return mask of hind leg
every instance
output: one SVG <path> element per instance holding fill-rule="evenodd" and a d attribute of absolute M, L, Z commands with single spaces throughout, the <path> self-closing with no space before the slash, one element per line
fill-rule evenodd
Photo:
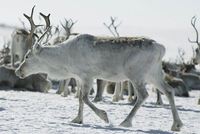
<path fill-rule="evenodd" d="M 70 94 L 70 91 L 68 86 L 70 81 L 70 79 L 66 79 L 65 81 L 64 92 L 63 96 L 66 97 Z"/>
<path fill-rule="evenodd" d="M 121 86 L 120 82 L 117 82 L 115 85 L 115 89 L 112 101 L 114 102 L 118 102 L 120 98 L 120 93 L 122 89 L 121 90 Z"/>
<path fill-rule="evenodd" d="M 65 80 L 61 80 L 59 83 L 59 88 L 56 93 L 59 94 L 63 93 L 65 87 L 66 81 Z"/>
<path fill-rule="evenodd" d="M 119 98 L 120 100 L 124 100 L 124 94 L 125 86 L 126 82 L 120 82 L 120 86 L 121 90 L 120 91 Z"/>
<path fill-rule="evenodd" d="M 162 100 L 160 91 L 157 89 L 156 88 L 157 100 L 156 104 L 159 105 L 163 105 L 163 101 Z"/>
<path fill-rule="evenodd" d="M 166 95 L 168 99 L 171 106 L 171 109 L 173 117 L 173 124 L 171 130 L 174 131 L 180 131 L 180 129 L 183 125 L 182 121 L 180 119 L 177 109 L 175 105 L 174 96 L 174 92 L 173 88 L 168 85 L 168 84 L 163 81 L 161 82 L 160 83 L 158 89 Z"/>
<path fill-rule="evenodd" d="M 97 79 L 97 90 L 96 95 L 93 101 L 96 102 L 98 102 L 102 100 L 102 96 L 107 83 L 105 80 L 103 80 Z"/>
<path fill-rule="evenodd" d="M 146 91 L 145 84 L 140 82 L 136 82 L 134 85 L 135 85 L 135 90 L 134 90 L 137 97 L 137 100 L 133 108 L 129 114 L 125 119 L 120 125 L 120 126 L 127 127 L 131 127 L 132 125 L 132 120 L 138 110 L 144 102 L 148 96 L 148 92 Z M 133 84 L 133 80 L 132 83 Z"/>
<path fill-rule="evenodd" d="M 200 104 L 200 99 L 199 97 L 198 104 L 199 106 Z"/>

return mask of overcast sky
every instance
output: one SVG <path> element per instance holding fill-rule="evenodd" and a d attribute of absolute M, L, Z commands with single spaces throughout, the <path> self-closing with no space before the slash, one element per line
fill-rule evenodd
<path fill-rule="evenodd" d="M 122 23 L 119 29 L 120 35 L 125 36 L 146 36 L 155 40 L 166 46 L 167 50 L 167 58 L 174 58 L 177 54 L 177 48 L 182 47 L 186 51 L 187 55 L 191 55 L 191 46 L 188 42 L 188 37 L 195 37 L 193 30 L 190 24 L 190 19 L 195 15 L 200 18 L 200 0 L 31 0 L 1 0 L 0 9 L 0 23 L 5 23 L 11 25 L 16 25 L 20 26 L 19 18 L 26 22 L 28 21 L 23 17 L 23 13 L 30 14 L 31 9 L 33 5 L 36 5 L 35 12 L 35 19 L 37 19 L 38 14 L 40 11 L 46 14 L 51 12 L 51 19 L 53 24 L 56 25 L 60 23 L 64 18 L 71 18 L 78 21 L 75 26 L 74 31 L 82 33 L 89 33 L 97 35 L 108 35 L 110 34 L 107 30 L 103 25 L 103 22 L 109 22 L 109 17 L 112 16 L 118 17 L 119 22 L 121 21 Z M 198 24 L 200 25 L 200 20 Z"/>

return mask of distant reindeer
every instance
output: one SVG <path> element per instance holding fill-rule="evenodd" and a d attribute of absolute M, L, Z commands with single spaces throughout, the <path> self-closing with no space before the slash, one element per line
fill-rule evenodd
<path fill-rule="evenodd" d="M 83 103 L 87 104 L 100 118 L 106 122 L 108 122 L 108 118 L 105 111 L 97 108 L 94 104 L 92 104 L 88 98 L 88 94 L 93 85 L 93 79 L 101 79 L 115 82 L 119 82 L 129 80 L 134 85 L 137 98 L 137 100 L 133 108 L 127 117 L 120 125 L 126 127 L 131 127 L 133 117 L 149 95 L 145 88 L 146 83 L 151 83 L 155 85 L 155 87 L 165 94 L 169 100 L 172 110 L 173 120 L 172 131 L 180 131 L 182 124 L 177 111 L 174 100 L 174 95 L 172 87 L 165 82 L 162 70 L 162 64 L 161 60 L 165 53 L 165 49 L 164 46 L 158 43 L 153 40 L 142 37 L 121 37 L 117 38 L 107 37 L 98 37 L 86 34 L 83 34 L 55 46 L 54 47 L 50 46 L 43 47 L 40 45 L 41 41 L 40 40 L 36 42 L 32 50 L 27 53 L 23 62 L 16 71 L 16 74 L 22 78 L 24 78 L 32 74 L 41 73 L 47 73 L 51 78 L 58 79 L 76 78 L 81 83 L 81 90 L 79 100 L 79 109 L 78 116 L 72 121 L 75 123 L 82 123 L 83 119 Z"/>
<path fill-rule="evenodd" d="M 34 33 L 37 27 L 42 26 L 40 25 L 35 25 L 35 24 L 33 20 L 33 16 L 35 5 L 32 9 L 30 17 L 25 14 L 24 15 L 28 20 L 31 26 L 31 29 L 29 33 L 26 29 L 19 29 L 15 30 L 12 34 L 11 52 L 11 64 L 14 68 L 15 64 L 15 63 L 18 59 L 21 63 L 23 61 L 24 57 L 24 56 L 27 52 L 33 45 L 37 36 L 35 33 Z M 46 27 L 50 26 L 50 19 L 49 21 L 50 14 L 47 16 L 43 15 L 45 14 L 40 13 L 40 14 L 45 20 L 47 26 Z"/>
<path fill-rule="evenodd" d="M 48 91 L 51 87 L 51 82 L 47 79 L 47 75 L 43 74 L 34 74 L 29 76 L 24 79 L 20 79 L 20 78 L 16 76 L 14 68 L 7 67 L 5 66 L 1 66 L 0 69 L 0 87 L 2 86 L 4 87 L 11 88 L 24 89 L 22 90 L 34 91 L 43 92 L 47 93 Z M 1 88 L 4 89 L 6 88 Z"/>
<path fill-rule="evenodd" d="M 105 89 L 108 90 L 106 91 L 113 94 L 112 102 L 116 102 L 120 100 L 124 100 L 123 99 L 124 90 L 127 89 L 128 93 L 128 101 L 132 103 L 134 103 L 136 98 L 132 99 L 134 89 L 131 83 L 127 81 L 123 82 L 122 84 L 120 83 L 109 82 L 104 80 L 97 79 L 97 92 L 95 97 L 93 101 L 96 102 L 98 102 L 102 100 L 103 98 L 102 96 Z"/>
<path fill-rule="evenodd" d="M 172 66 L 168 63 L 163 63 L 163 70 L 168 74 L 169 74 L 174 77 L 182 79 L 186 85 L 189 90 L 195 89 L 199 89 L 200 87 L 200 76 L 195 73 L 195 70 L 192 71 L 192 69 L 187 69 L 189 68 L 184 67 L 184 70 L 182 66 L 183 65 L 175 65 L 176 67 L 174 68 L 169 66 Z M 178 68 L 180 69 L 175 69 Z"/>
<path fill-rule="evenodd" d="M 125 82 L 113 83 L 115 85 L 113 98 L 112 99 L 113 102 L 118 102 L 119 100 L 123 100 L 124 88 L 125 90 L 124 86 L 127 85 L 126 87 L 128 87 L 128 96 L 129 94 L 128 100 L 129 102 L 133 102 L 134 100 L 132 99 L 133 87 L 132 88 L 131 83 L 128 83 L 127 80 L 125 84 Z M 104 25 L 109 31 L 113 36 L 114 37 L 118 37 L 120 36 L 118 30 L 118 28 L 121 24 L 121 22 L 117 24 L 116 23 L 117 18 L 111 16 L 110 18 L 110 22 L 109 24 L 103 23 Z M 97 102 L 102 100 L 102 95 L 104 91 L 105 87 L 107 87 L 108 83 L 110 84 L 110 82 L 106 81 L 108 82 L 101 80 L 97 80 L 97 91 L 96 95 L 94 99 L 94 102 Z"/>
<path fill-rule="evenodd" d="M 52 45 L 55 45 L 63 42 L 69 39 L 69 37 L 73 35 L 77 35 L 79 33 L 74 33 L 73 34 L 72 29 L 74 25 L 77 21 L 74 22 L 72 19 L 66 20 L 68 19 L 65 19 L 65 23 L 63 24 L 61 23 L 62 26 L 65 31 L 65 34 L 62 36 L 60 36 L 60 31 L 58 27 L 57 28 L 58 37 L 56 37 L 53 41 Z M 76 81 L 74 78 L 72 78 L 65 80 L 61 80 L 59 83 L 59 87 L 57 92 L 55 93 L 60 94 L 64 93 L 63 96 L 66 97 L 70 94 L 70 91 L 68 87 L 70 85 L 72 87 L 71 91 L 74 92 L 75 92 L 75 87 L 76 85 L 78 89 L 81 88 L 77 86 Z"/>
<path fill-rule="evenodd" d="M 54 39 L 52 44 L 55 45 L 63 42 L 69 39 L 70 36 L 74 35 L 78 35 L 78 33 L 74 33 L 73 34 L 72 29 L 74 25 L 74 23 L 75 25 L 77 21 L 74 22 L 72 19 L 66 20 L 68 19 L 65 19 L 65 23 L 63 24 L 62 22 L 61 25 L 65 31 L 65 34 L 62 36 L 60 36 L 60 33 L 59 28 L 57 28 L 57 33 L 59 33 L 58 35 L 59 36 Z"/>
<path fill-rule="evenodd" d="M 0 65 L 5 65 L 9 64 L 11 60 L 10 53 L 10 42 L 5 42 L 4 46 L 3 44 L 3 48 L 4 49 L 0 50 Z"/>
<path fill-rule="evenodd" d="M 188 39 L 190 43 L 194 43 L 197 44 L 197 47 L 195 51 L 196 54 L 193 60 L 194 63 L 196 64 L 200 64 L 200 48 L 199 35 L 198 31 L 196 27 L 196 21 L 197 19 L 194 15 L 191 20 L 191 24 L 195 31 L 196 35 L 196 39 L 197 40 L 193 41 L 189 39 Z M 200 99 L 199 97 L 198 104 L 200 104 Z"/>

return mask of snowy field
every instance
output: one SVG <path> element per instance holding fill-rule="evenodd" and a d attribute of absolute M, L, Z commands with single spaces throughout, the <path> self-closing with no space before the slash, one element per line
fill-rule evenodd
<path fill-rule="evenodd" d="M 155 105 L 156 97 L 155 93 L 149 91 L 150 96 L 145 103 L 138 112 L 135 117 L 133 121 L 133 128 L 127 128 L 119 127 L 120 122 L 125 118 L 130 111 L 132 107 L 131 105 L 127 105 L 127 101 L 125 100 L 118 103 L 111 103 L 111 95 L 105 94 L 104 101 L 96 104 L 95 105 L 99 108 L 106 110 L 111 124 L 107 124 L 100 120 L 89 107 L 85 106 L 84 111 L 84 124 L 80 125 L 71 123 L 69 122 L 76 116 L 78 107 L 78 101 L 72 93 L 69 97 L 65 98 L 55 94 L 55 90 L 51 90 L 48 94 L 41 93 L 27 92 L 19 92 L 10 90 L 12 91 L 0 91 L 0 134 L 70 134 L 121 134 L 119 133 L 128 134 L 158 134 L 156 133 L 165 134 L 170 134 L 175 132 L 170 131 L 172 123 L 172 118 L 171 111 L 166 98 L 163 98 L 166 105 L 160 106 Z M 177 97 L 175 98 L 179 113 L 184 125 L 180 133 L 181 134 L 200 134 L 200 107 L 197 103 L 198 98 L 200 94 L 200 91 L 190 91 L 191 98 L 183 98 Z M 92 95 L 90 99 L 93 99 Z"/>

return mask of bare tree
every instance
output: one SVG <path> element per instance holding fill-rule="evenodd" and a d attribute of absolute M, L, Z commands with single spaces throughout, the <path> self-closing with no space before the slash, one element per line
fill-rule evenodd
<path fill-rule="evenodd" d="M 178 54 L 181 64 L 185 64 L 185 60 L 184 57 L 185 56 L 185 52 L 182 48 L 178 48 Z"/>
<path fill-rule="evenodd" d="M 118 28 L 121 24 L 121 22 L 117 24 L 116 25 L 117 18 L 116 17 L 112 17 L 111 15 L 110 20 L 111 21 L 110 24 L 102 23 L 105 25 L 103 26 L 107 26 L 106 27 L 114 37 L 119 37 L 120 36 L 118 30 Z"/>

